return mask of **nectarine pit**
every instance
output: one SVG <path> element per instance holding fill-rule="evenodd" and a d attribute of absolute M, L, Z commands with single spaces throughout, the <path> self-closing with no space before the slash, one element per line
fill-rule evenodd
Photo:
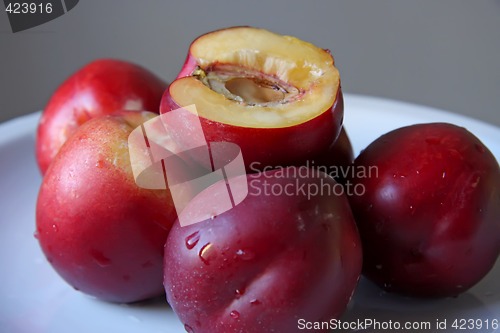
<path fill-rule="evenodd" d="M 291 84 L 282 80 L 275 76 L 250 68 L 234 64 L 213 64 L 204 69 L 197 67 L 192 75 L 212 90 L 222 95 L 231 100 L 239 102 L 251 106 L 259 105 L 257 106 L 271 107 L 277 104 L 283 104 L 291 102 L 302 96 L 303 92 Z"/>

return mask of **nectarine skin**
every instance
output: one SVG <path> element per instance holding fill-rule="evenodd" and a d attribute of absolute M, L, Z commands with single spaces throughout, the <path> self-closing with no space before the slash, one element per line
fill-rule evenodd
<path fill-rule="evenodd" d="M 337 138 L 342 128 L 344 107 L 342 91 L 339 89 L 333 106 L 318 116 L 303 123 L 289 127 L 273 128 L 260 128 L 240 127 L 213 121 L 205 118 L 199 117 L 207 142 L 229 142 L 237 144 L 241 149 L 243 158 L 248 171 L 259 169 L 262 170 L 267 167 L 294 165 L 299 165 L 318 156 L 327 150 Z M 160 109 L 161 114 L 180 108 L 167 88 L 162 99 Z M 185 122 L 179 122 L 179 126 L 191 126 Z"/>
<path fill-rule="evenodd" d="M 53 159 L 63 144 L 75 131 L 79 126 L 90 119 L 119 110 L 144 110 L 159 113 L 159 104 L 163 93 L 167 86 L 165 82 L 144 68 L 129 62 L 112 59 L 99 59 L 88 64 L 73 74 L 64 82 L 57 89 L 51 97 L 43 112 L 38 129 L 37 136 L 36 150 L 37 160 L 40 169 L 43 175 Z"/>
<path fill-rule="evenodd" d="M 165 273 L 164 282 L 168 301 L 189 332 L 206 333 L 216 332 L 221 333 L 240 332 L 253 333 L 270 332 L 285 333 L 298 332 L 298 320 L 315 321 L 326 321 L 339 316 L 343 313 L 357 283 L 361 269 L 361 250 L 359 237 L 346 196 L 320 195 L 309 198 L 297 190 L 302 184 L 306 186 L 335 185 L 335 181 L 328 177 L 294 178 L 292 171 L 297 167 L 289 167 L 282 175 L 280 169 L 257 174 L 248 175 L 249 194 L 239 205 L 211 219 L 184 227 L 177 222 L 173 226 L 165 247 Z M 185 210 L 196 209 L 197 201 L 202 202 L 216 198 L 227 190 L 226 183 L 217 183 L 198 195 Z M 289 195 L 275 195 L 264 192 L 266 187 L 287 190 Z"/>
<path fill-rule="evenodd" d="M 163 247 L 171 226 L 177 217 L 168 191 L 140 189 L 135 183 L 130 166 L 127 144 L 128 135 L 135 127 L 157 115 L 147 112 L 124 111 L 120 113 L 95 118 L 83 124 L 65 144 L 46 173 L 39 193 L 36 212 L 37 238 L 48 260 L 59 274 L 74 288 L 104 300 L 116 302 L 134 302 L 163 294 L 162 278 L 163 272 Z"/>
<path fill-rule="evenodd" d="M 369 145 L 355 160 L 355 168 L 377 166 L 379 177 L 350 179 L 354 184 L 362 184 L 367 191 L 363 196 L 350 196 L 350 201 L 361 235 L 364 251 L 364 274 L 386 290 L 419 297 L 455 296 L 467 290 L 484 277 L 493 266 L 500 252 L 500 168 L 495 158 L 482 142 L 464 128 L 444 123 L 432 123 L 415 125 L 397 129 L 382 136 Z"/>
<path fill-rule="evenodd" d="M 329 174 L 333 172 L 332 168 L 336 169 L 339 172 L 333 174 L 335 180 L 340 183 L 344 184 L 346 180 L 344 178 L 341 174 L 349 172 L 354 160 L 354 152 L 352 144 L 344 127 L 343 126 L 337 139 L 326 151 L 322 152 L 308 164 L 312 167 L 318 167 L 320 170 L 325 167 Z"/>

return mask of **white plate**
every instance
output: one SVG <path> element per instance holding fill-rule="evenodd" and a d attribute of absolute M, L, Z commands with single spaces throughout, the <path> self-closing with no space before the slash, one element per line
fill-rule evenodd
<path fill-rule="evenodd" d="M 36 333 L 41 332 L 60 333 L 75 332 L 90 333 L 109 332 L 174 333 L 183 332 L 183 326 L 162 298 L 134 305 L 119 305 L 102 302 L 77 292 L 63 282 L 47 263 L 33 235 L 35 222 L 35 202 L 41 179 L 34 158 L 34 135 L 39 115 L 38 113 L 16 119 L 0 125 L 0 285 L 0 332 L 16 332 Z M 413 300 L 384 293 L 363 279 L 354 298 L 342 320 L 350 321 L 370 319 L 386 322 L 390 320 L 394 322 L 431 322 L 435 331 L 436 320 L 447 320 L 447 329 L 439 332 L 453 331 L 451 325 L 455 319 L 482 319 L 485 326 L 486 320 L 500 319 L 500 262 L 496 263 L 494 270 L 474 288 L 457 298 L 432 301 Z M 345 124 L 357 153 L 380 135 L 390 130 L 406 125 L 425 122 L 449 122 L 466 127 L 480 138 L 500 161 L 500 129 L 476 120 L 425 107 L 368 97 L 347 95 L 345 99 Z M 496 330 L 484 329 L 468 331 L 492 332 Z M 375 330 L 368 331 L 390 332 L 390 330 Z"/>

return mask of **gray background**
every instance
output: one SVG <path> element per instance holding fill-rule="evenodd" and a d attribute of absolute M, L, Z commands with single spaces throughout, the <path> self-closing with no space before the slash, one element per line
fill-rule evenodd
<path fill-rule="evenodd" d="M 411 0 L 279 1 L 270 0 L 262 1 L 214 1 L 200 0 L 194 1 L 82 0 L 73 10 L 51 22 L 24 32 L 12 34 L 3 7 L 0 16 L 0 121 L 42 109 L 54 89 L 71 73 L 91 60 L 101 57 L 115 57 L 136 62 L 153 71 L 166 80 L 174 78 L 183 63 L 189 44 L 196 36 L 211 30 L 234 25 L 252 25 L 295 36 L 332 50 L 339 68 L 345 92 L 386 97 L 435 107 L 470 116 L 500 126 L 500 0 Z"/>

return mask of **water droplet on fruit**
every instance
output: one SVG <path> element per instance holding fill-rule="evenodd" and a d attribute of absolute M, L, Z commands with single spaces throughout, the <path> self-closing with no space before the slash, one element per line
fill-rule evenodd
<path fill-rule="evenodd" d="M 237 289 L 235 290 L 236 298 L 237 299 L 238 299 L 242 296 L 244 295 L 245 291 L 245 289 L 243 288 L 239 288 L 241 289 Z"/>
<path fill-rule="evenodd" d="M 334 214 L 332 213 L 326 213 L 328 214 L 324 214 L 323 217 L 324 220 L 330 219 L 334 218 Z"/>
<path fill-rule="evenodd" d="M 443 171 L 442 174 L 442 175 L 443 180 L 446 176 L 446 171 Z"/>
<path fill-rule="evenodd" d="M 484 152 L 486 151 L 484 146 L 478 143 L 475 144 L 475 148 L 478 152 L 482 153 L 486 153 Z"/>
<path fill-rule="evenodd" d="M 98 160 L 95 165 L 97 168 L 103 168 L 105 163 L 104 162 L 103 160 Z"/>
<path fill-rule="evenodd" d="M 230 313 L 231 318 L 236 319 L 238 319 L 240 317 L 240 313 L 238 311 L 234 310 Z"/>
<path fill-rule="evenodd" d="M 188 324 L 184 324 L 184 327 L 187 333 L 194 333 L 194 331 Z"/>
<path fill-rule="evenodd" d="M 477 176 L 471 185 L 472 188 L 476 188 L 480 181 L 481 177 L 479 176 Z"/>
<path fill-rule="evenodd" d="M 38 231 L 35 231 L 33 235 L 35 239 L 39 239 L 39 235 Z"/>
<path fill-rule="evenodd" d="M 200 238 L 199 232 L 197 231 L 193 233 L 186 237 L 185 242 L 186 248 L 189 250 L 193 249 L 196 245 L 198 242 Z"/>
<path fill-rule="evenodd" d="M 209 265 L 209 258 L 210 249 L 212 248 L 212 244 L 211 243 L 207 243 L 201 248 L 198 254 L 201 260 L 207 265 Z"/>
<path fill-rule="evenodd" d="M 92 257 L 97 264 L 101 267 L 106 267 L 110 265 L 111 264 L 111 260 L 105 256 L 102 252 L 98 251 L 99 250 L 92 249 L 90 252 L 91 257 Z"/>
<path fill-rule="evenodd" d="M 54 225 L 53 223 L 52 228 L 54 232 L 58 232 L 58 227 L 55 223 Z"/>
<path fill-rule="evenodd" d="M 212 214 L 210 217 L 211 220 L 214 220 L 217 216 L 218 215 Z"/>
<path fill-rule="evenodd" d="M 254 258 L 255 258 L 255 254 L 253 252 L 246 250 L 239 249 L 236 253 L 241 259 L 246 260 L 250 260 Z"/>
<path fill-rule="evenodd" d="M 257 299 L 252 299 L 250 302 L 251 305 L 259 305 L 262 303 Z"/>

